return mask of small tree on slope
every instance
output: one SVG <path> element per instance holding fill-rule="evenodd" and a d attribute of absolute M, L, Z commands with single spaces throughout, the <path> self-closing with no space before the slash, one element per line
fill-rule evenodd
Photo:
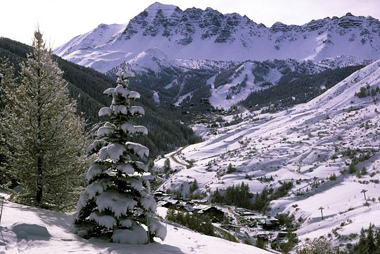
<path fill-rule="evenodd" d="M 147 166 L 140 160 L 145 156 L 149 155 L 149 149 L 137 143 L 129 142 L 132 135 L 139 134 L 148 134 L 145 126 L 134 126 L 130 122 L 133 117 L 145 115 L 142 107 L 130 105 L 130 100 L 140 98 L 139 94 L 128 89 L 129 78 L 134 74 L 120 69 L 117 75 L 117 88 L 109 88 L 104 93 L 112 98 L 111 106 L 102 108 L 99 112 L 99 116 L 109 118 L 109 122 L 105 122 L 97 131 L 97 139 L 89 146 L 88 151 L 90 155 L 95 155 L 94 161 L 90 167 L 87 174 L 88 186 L 82 194 L 78 203 L 74 224 L 74 230 L 78 235 L 88 238 L 94 236 L 109 236 L 113 242 L 136 244 L 143 244 L 148 242 L 156 236 L 164 240 L 166 233 L 166 228 L 156 219 L 151 216 L 156 210 L 156 202 L 150 194 L 149 182 L 143 179 L 143 173 L 147 171 Z M 144 228 L 143 224 L 147 226 L 149 235 Z"/>
<path fill-rule="evenodd" d="M 9 161 L 12 172 L 20 187 L 20 191 L 15 197 L 16 201 L 57 210 L 65 210 L 74 204 L 77 198 L 77 188 L 81 183 L 77 175 L 84 174 L 84 159 L 80 156 L 83 149 L 85 139 L 83 132 L 85 123 L 76 114 L 75 102 L 70 100 L 66 82 L 63 78 L 63 73 L 51 58 L 52 52 L 46 48 L 40 32 L 36 30 L 32 51 L 27 57 L 27 61 L 21 64 L 20 84 L 13 92 L 13 99 L 10 104 L 6 121 L 7 129 L 10 133 L 9 137 L 13 151 L 10 155 Z"/>

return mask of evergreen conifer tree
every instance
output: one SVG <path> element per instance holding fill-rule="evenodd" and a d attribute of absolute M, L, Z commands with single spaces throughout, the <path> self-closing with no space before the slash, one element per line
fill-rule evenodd
<path fill-rule="evenodd" d="M 15 83 L 14 72 L 13 66 L 10 64 L 8 59 L 4 57 L 0 62 L 0 109 L 2 114 L 3 114 L 7 104 L 11 101 L 12 91 L 15 87 Z"/>
<path fill-rule="evenodd" d="M 89 155 L 94 155 L 94 160 L 87 173 L 88 186 L 82 194 L 78 203 L 74 224 L 74 231 L 82 237 L 107 236 L 114 242 L 137 244 L 145 244 L 155 236 L 159 237 L 163 240 L 166 235 L 166 230 L 157 219 L 153 218 L 156 208 L 156 202 L 150 194 L 149 180 L 144 180 L 143 175 L 149 168 L 140 160 L 149 155 L 149 149 L 137 143 L 130 142 L 132 136 L 138 134 L 148 134 L 147 128 L 143 126 L 136 126 L 131 123 L 132 118 L 144 115 L 144 109 L 139 106 L 131 106 L 130 100 L 140 98 L 139 93 L 128 90 L 129 79 L 134 74 L 120 69 L 117 74 L 117 88 L 109 88 L 104 93 L 112 98 L 111 106 L 100 109 L 99 116 L 108 117 L 109 121 L 105 122 L 97 131 L 96 139 L 88 148 Z M 147 226 L 148 232 L 143 228 L 143 224 Z"/>
<path fill-rule="evenodd" d="M 379 227 L 376 231 L 375 237 L 375 241 L 376 245 L 375 244 L 376 249 L 374 253 L 376 254 L 380 254 L 380 229 Z"/>
<path fill-rule="evenodd" d="M 10 174 L 8 163 L 9 152 L 11 151 L 10 143 L 9 132 L 7 124 L 7 117 L 12 104 L 13 95 L 12 91 L 15 87 L 14 71 L 7 58 L 2 58 L 0 65 L 0 184 L 6 184 L 11 179 Z"/>
<path fill-rule="evenodd" d="M 355 253 L 361 254 L 365 254 L 367 250 L 368 243 L 367 238 L 365 234 L 365 231 L 362 227 L 360 234 L 359 241 L 358 243 L 354 248 Z"/>
<path fill-rule="evenodd" d="M 367 244 L 366 253 L 370 254 L 374 254 L 376 249 L 376 246 L 374 232 L 374 225 L 372 224 L 371 223 L 368 229 L 367 238 Z"/>
<path fill-rule="evenodd" d="M 211 198 L 211 202 L 214 203 L 218 203 L 220 204 L 224 202 L 224 198 L 220 193 L 219 189 L 217 187 L 216 190 L 212 193 Z"/>
<path fill-rule="evenodd" d="M 58 210 L 65 210 L 74 204 L 78 191 L 77 187 L 81 184 L 79 175 L 83 174 L 84 161 L 81 155 L 85 139 L 83 132 L 85 123 L 76 114 L 75 102 L 70 100 L 66 82 L 63 78 L 63 74 L 56 63 L 51 58 L 52 52 L 46 48 L 40 32 L 36 30 L 32 51 L 27 57 L 27 61 L 21 64 L 20 83 L 13 92 L 13 97 L 6 120 L 7 128 L 10 132 L 10 140 L 13 150 L 10 154 L 9 161 L 13 176 L 18 182 L 21 191 L 13 199 L 20 202 Z"/>

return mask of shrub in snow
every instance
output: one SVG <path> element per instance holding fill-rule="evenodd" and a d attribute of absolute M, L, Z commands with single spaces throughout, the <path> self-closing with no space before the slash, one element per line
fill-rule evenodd
<path fill-rule="evenodd" d="M 108 107 L 102 108 L 99 112 L 99 116 L 109 117 L 109 121 L 99 128 L 96 135 L 97 139 L 89 146 L 88 151 L 90 155 L 95 155 L 95 160 L 88 170 L 87 175 L 88 185 L 79 200 L 74 222 L 74 231 L 79 235 L 87 238 L 95 236 L 108 236 L 112 242 L 135 244 L 145 244 L 155 236 L 164 239 L 166 235 L 166 229 L 154 216 L 157 206 L 154 198 L 150 195 L 149 182 L 143 179 L 143 173 L 147 171 L 146 165 L 140 160 L 149 155 L 149 150 L 143 145 L 129 141 L 133 135 L 149 133 L 144 126 L 134 126 L 131 122 L 131 118 L 145 114 L 143 108 L 130 105 L 130 99 L 139 99 L 139 94 L 128 89 L 129 78 L 132 74 L 122 70 L 117 73 L 117 87 L 107 89 L 104 93 L 112 98 L 112 104 Z M 143 226 L 147 227 L 148 233 Z"/>
<path fill-rule="evenodd" d="M 323 237 L 319 237 L 321 238 L 317 238 L 312 241 L 307 241 L 302 245 L 298 248 L 297 253 L 304 254 L 322 253 L 327 254 L 340 253 L 340 251 L 335 250 L 331 242 L 325 238 Z"/>

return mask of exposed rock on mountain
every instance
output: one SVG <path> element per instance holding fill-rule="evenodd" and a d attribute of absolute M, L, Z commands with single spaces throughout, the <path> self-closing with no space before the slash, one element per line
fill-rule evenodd
<path fill-rule="evenodd" d="M 342 55 L 352 56 L 362 59 L 380 59 L 380 21 L 372 17 L 354 16 L 349 13 L 342 17 L 326 18 L 312 21 L 301 26 L 284 24 L 279 22 L 268 28 L 236 13 L 230 14 L 223 14 L 210 8 L 204 10 L 193 8 L 182 10 L 176 6 L 154 3 L 127 23 L 123 25 L 100 25 L 95 29 L 85 34 L 76 37 L 55 50 L 56 54 L 70 61 L 105 72 L 127 60 L 131 59 L 147 49 L 157 48 L 175 59 L 219 60 L 228 61 L 261 60 L 275 59 L 322 60 L 328 57 L 336 57 Z"/>

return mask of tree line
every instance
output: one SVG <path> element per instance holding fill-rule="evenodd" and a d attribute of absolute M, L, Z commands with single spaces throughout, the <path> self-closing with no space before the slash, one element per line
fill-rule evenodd
<path fill-rule="evenodd" d="M 369 228 L 367 229 L 362 228 L 361 231 L 358 242 L 354 243 L 347 243 L 345 247 L 334 246 L 329 240 L 324 237 L 317 238 L 311 241 L 310 240 L 300 246 L 299 247 L 296 252 L 298 254 L 317 254 L 321 253 L 330 254 L 376 254 L 380 253 L 380 229 L 378 228 L 376 229 L 373 224 L 370 224 Z"/>
<path fill-rule="evenodd" d="M 275 86 L 272 84 L 264 84 L 272 87 L 266 89 L 253 92 L 240 104 L 246 107 L 255 110 L 265 107 L 269 108 L 264 112 L 274 112 L 288 108 L 297 104 L 307 102 L 321 94 L 327 89 L 329 89 L 336 84 L 354 72 L 364 67 L 365 66 L 359 65 L 357 66 L 352 66 L 323 71 L 323 72 L 311 75 L 302 74 L 290 71 L 284 74 Z"/>
<path fill-rule="evenodd" d="M 289 190 L 293 187 L 293 183 L 289 181 L 290 182 L 281 182 L 280 187 L 276 188 L 264 188 L 262 192 L 254 194 L 250 193 L 248 184 L 241 183 L 240 185 L 234 185 L 230 186 L 225 189 L 221 190 L 217 189 L 211 193 L 211 202 L 226 205 L 233 205 L 239 207 L 250 209 L 262 212 L 268 211 L 270 201 L 280 198 L 288 194 Z"/>

